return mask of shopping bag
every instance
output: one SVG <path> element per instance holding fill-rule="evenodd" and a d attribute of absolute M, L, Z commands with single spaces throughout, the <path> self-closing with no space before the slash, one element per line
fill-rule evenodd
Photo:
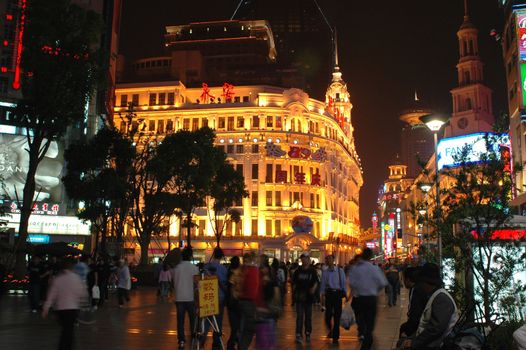
<path fill-rule="evenodd" d="M 342 310 L 342 312 L 340 320 L 340 326 L 347 330 L 349 330 L 352 325 L 356 322 L 354 313 L 350 302 L 345 304 Z"/>
<path fill-rule="evenodd" d="M 100 299 L 100 290 L 98 286 L 96 285 L 94 285 L 92 289 L 92 299 Z"/>

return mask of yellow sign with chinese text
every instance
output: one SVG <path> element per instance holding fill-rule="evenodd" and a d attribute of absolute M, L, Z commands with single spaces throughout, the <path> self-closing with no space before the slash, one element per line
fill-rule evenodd
<path fill-rule="evenodd" d="M 218 280 L 216 276 L 205 276 L 204 278 L 200 276 L 195 276 L 196 280 L 195 280 L 197 287 L 197 296 L 196 300 L 198 301 L 198 314 L 200 318 L 211 316 L 219 314 L 219 291 Z"/>

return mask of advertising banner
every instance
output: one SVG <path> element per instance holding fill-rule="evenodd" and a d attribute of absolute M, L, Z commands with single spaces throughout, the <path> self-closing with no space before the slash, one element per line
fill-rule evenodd
<path fill-rule="evenodd" d="M 218 280 L 216 276 L 206 276 L 202 279 L 201 276 L 194 276 L 194 281 L 197 285 L 198 303 L 198 312 L 200 318 L 211 316 L 219 314 L 219 295 Z"/>
<path fill-rule="evenodd" d="M 518 11 L 517 14 L 517 37 L 519 49 L 519 54 L 520 60 L 526 60 L 526 11 Z"/>

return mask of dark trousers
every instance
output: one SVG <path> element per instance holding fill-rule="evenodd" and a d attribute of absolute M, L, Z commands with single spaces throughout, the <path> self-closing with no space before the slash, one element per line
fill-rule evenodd
<path fill-rule="evenodd" d="M 194 334 L 195 330 L 195 304 L 192 300 L 191 302 L 176 302 L 177 324 L 178 341 L 185 341 L 185 315 L 188 314 L 190 321 L 190 326 L 191 334 Z"/>
<path fill-rule="evenodd" d="M 303 325 L 305 325 L 305 334 L 312 334 L 312 302 L 308 301 L 296 301 L 296 335 L 303 335 Z"/>
<path fill-rule="evenodd" d="M 239 304 L 241 312 L 241 333 L 238 350 L 248 350 L 254 336 L 256 329 L 256 306 L 254 302 L 250 300 L 240 300 Z"/>
<path fill-rule="evenodd" d="M 228 340 L 227 346 L 227 350 L 234 350 L 239 342 L 239 334 L 241 323 L 241 313 L 238 300 L 228 302 L 230 303 L 227 306 L 229 322 L 230 326 L 230 336 Z"/>
<path fill-rule="evenodd" d="M 128 303 L 130 300 L 129 296 L 129 292 L 127 289 L 123 288 L 118 288 L 117 292 L 119 305 L 123 305 L 125 299 Z"/>
<path fill-rule="evenodd" d="M 222 324 L 224 313 L 224 301 L 220 301 L 219 304 L 219 313 L 216 317 L 217 324 L 220 332 L 213 332 L 213 342 L 212 349 L 220 348 L 221 347 L 221 343 L 220 339 L 222 336 Z M 210 323 L 207 320 L 204 325 L 204 328 L 203 337 L 201 341 L 203 345 L 204 343 L 207 335 L 211 327 Z"/>
<path fill-rule="evenodd" d="M 389 283 L 388 287 L 387 285 L 388 297 L 388 305 L 391 306 L 395 306 L 397 302 L 398 288 L 398 283 Z"/>
<path fill-rule="evenodd" d="M 108 294 L 108 282 L 106 281 L 101 281 L 99 282 L 100 298 L 97 305 L 102 306 L 103 306 L 104 302 L 108 299 L 109 292 Z"/>
<path fill-rule="evenodd" d="M 333 291 L 327 290 L 325 294 L 325 305 L 326 309 L 325 314 L 325 322 L 328 329 L 332 336 L 333 340 L 338 340 L 340 331 L 340 320 L 342 312 L 342 299 L 339 291 Z M 331 321 L 333 318 L 332 327 L 331 325 Z"/>
<path fill-rule="evenodd" d="M 373 340 L 373 333 L 377 309 L 377 296 L 361 296 L 359 297 L 353 297 L 352 305 L 355 315 L 358 327 L 358 333 L 364 337 L 364 339 L 362 343 L 361 350 L 370 350 L 372 346 Z"/>
<path fill-rule="evenodd" d="M 74 335 L 74 327 L 76 319 L 78 314 L 78 310 L 57 310 L 56 312 L 60 326 L 62 327 L 61 331 L 58 349 L 61 350 L 69 350 L 73 349 Z"/>
<path fill-rule="evenodd" d="M 32 284 L 30 283 L 28 286 L 28 292 L 30 304 L 30 308 L 33 310 L 36 310 L 40 308 L 41 294 L 41 285 L 36 283 Z"/>

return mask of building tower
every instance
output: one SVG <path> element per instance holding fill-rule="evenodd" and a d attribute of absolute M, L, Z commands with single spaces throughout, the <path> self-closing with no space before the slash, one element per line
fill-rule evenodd
<path fill-rule="evenodd" d="M 462 135 L 478 132 L 491 132 L 494 121 L 492 109 L 492 91 L 484 84 L 483 63 L 479 56 L 478 45 L 478 31 L 475 26 L 471 23 L 468 12 L 467 4 L 467 0 L 464 1 L 465 9 L 464 20 L 457 33 L 459 44 L 460 59 L 457 65 L 458 77 L 459 86 L 451 90 L 453 101 L 453 111 L 450 124 L 446 130 L 446 137 Z"/>
<path fill-rule="evenodd" d="M 351 141 L 354 143 L 353 134 L 353 128 L 351 118 L 352 105 L 346 83 L 342 78 L 342 74 L 339 67 L 338 45 L 337 40 L 337 34 L 335 29 L 333 41 L 334 45 L 333 51 L 334 58 L 333 67 L 332 80 L 326 92 L 325 104 L 328 111 L 332 114 Z"/>

